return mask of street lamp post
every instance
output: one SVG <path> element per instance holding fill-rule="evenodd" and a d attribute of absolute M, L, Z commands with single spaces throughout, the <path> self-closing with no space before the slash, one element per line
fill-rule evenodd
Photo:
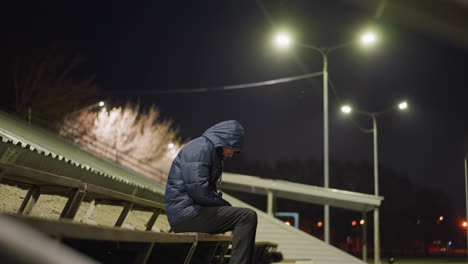
<path fill-rule="evenodd" d="M 374 162 L 374 190 L 375 196 L 378 196 L 379 194 L 378 173 L 378 143 L 377 145 L 378 140 L 377 119 L 376 121 L 377 118 L 375 114 L 371 115 L 373 126 L 373 130 L 372 128 L 373 134 L 373 142 Z"/>
<path fill-rule="evenodd" d="M 322 57 L 323 92 L 323 133 L 324 137 L 323 150 L 324 174 L 324 187 L 329 189 L 329 126 L 328 103 L 328 54 L 336 50 L 352 45 L 355 41 L 351 41 L 330 47 L 319 47 L 312 45 L 300 43 L 296 43 L 297 46 L 314 50 L 320 53 Z M 324 241 L 329 244 L 330 242 L 330 223 L 329 219 L 330 213 L 329 205 L 327 203 L 324 207 Z M 284 47 L 289 47 L 292 43 L 291 37 L 284 33 L 278 33 L 275 39 L 277 45 Z M 376 40 L 375 35 L 371 32 L 367 32 L 362 35 L 360 40 L 363 45 L 368 45 L 373 44 Z"/>
<path fill-rule="evenodd" d="M 329 189 L 329 126 L 328 103 L 328 56 L 329 50 L 323 48 L 319 48 L 309 45 L 301 45 L 301 46 L 315 50 L 321 53 L 322 57 L 323 66 L 322 70 L 323 80 L 323 134 L 324 138 L 323 147 L 324 177 L 324 187 Z M 329 205 L 325 203 L 324 208 L 324 239 L 326 243 L 330 244 L 330 229 L 329 218 L 330 212 Z"/>
<path fill-rule="evenodd" d="M 465 193 L 466 199 L 465 203 L 466 207 L 466 221 L 468 221 L 468 159 L 468 153 L 466 153 L 464 159 L 465 180 Z M 467 249 L 466 257 L 468 261 L 468 227 L 466 230 L 466 239 L 467 237 L 466 244 L 466 251 Z"/>
<path fill-rule="evenodd" d="M 372 113 L 373 129 L 373 141 L 374 163 L 374 190 L 375 196 L 379 196 L 378 171 L 378 143 L 377 139 L 378 135 L 376 115 Z M 373 213 L 374 215 L 374 255 L 375 263 L 380 263 L 380 229 L 379 222 L 380 224 L 379 217 L 379 207 L 375 208 Z"/>
<path fill-rule="evenodd" d="M 372 129 L 364 129 L 359 127 L 360 130 L 366 133 L 373 132 L 373 150 L 374 172 L 374 195 L 379 197 L 379 188 L 378 165 L 378 136 L 377 117 L 383 114 L 393 111 L 396 107 L 393 107 L 381 112 L 373 112 L 371 113 L 358 110 L 354 110 L 356 112 L 363 115 L 370 117 L 372 120 Z M 375 263 L 380 263 L 380 246 L 379 217 L 379 208 L 374 208 L 374 255 Z M 343 113 L 348 114 L 353 111 L 349 105 L 344 105 L 341 109 Z M 406 110 L 408 106 L 407 102 L 403 100 L 397 107 L 400 110 Z"/>

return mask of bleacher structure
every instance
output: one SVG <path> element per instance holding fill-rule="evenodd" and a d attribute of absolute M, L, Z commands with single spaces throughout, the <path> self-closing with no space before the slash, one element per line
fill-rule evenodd
<path fill-rule="evenodd" d="M 119 260 L 128 263 L 223 263 L 229 257 L 226 253 L 231 242 L 231 235 L 213 235 L 192 233 L 180 234 L 153 231 L 156 220 L 168 227 L 167 218 L 158 216 L 164 213 L 163 201 L 164 193 L 164 186 L 114 162 L 94 155 L 56 135 L 4 112 L 0 112 L 0 183 L 19 187 L 28 190 L 16 215 L 6 215 L 7 218 L 25 226 L 31 227 L 100 262 L 109 263 Z M 262 248 L 266 251 L 277 249 L 292 263 L 310 263 L 321 264 L 344 263 L 364 263 L 364 262 L 306 233 L 285 224 L 272 216 L 248 205 L 227 194 L 226 199 L 236 206 L 249 207 L 257 211 L 259 222 L 257 234 L 257 248 Z M 113 227 L 94 226 L 72 221 L 83 202 L 91 203 L 85 216 L 91 216 L 99 204 L 120 206 L 122 210 Z M 66 197 L 67 201 L 58 221 L 29 217 L 40 195 L 50 194 Z M 133 211 L 151 212 L 146 224 L 146 230 L 135 230 L 123 229 L 126 220 Z M 0 242 L 0 257 L 3 250 Z M 227 173 L 223 179 L 230 178 Z M 231 185 L 240 188 L 231 181 Z"/>
<path fill-rule="evenodd" d="M 225 194 L 226 198 L 235 206 L 244 207 L 249 207 L 256 210 L 258 216 L 257 241 L 269 241 L 278 245 L 278 249 L 282 254 L 285 260 L 295 261 L 296 263 L 321 264 L 365 264 L 366 262 L 351 255 L 293 226 L 287 225 L 282 221 L 274 217 L 271 213 L 261 211 L 229 195 Z M 266 189 L 272 189 L 271 183 L 279 187 L 287 188 L 289 184 L 296 185 L 296 184 L 282 181 L 268 180 L 255 177 L 244 175 L 238 175 L 226 173 L 223 176 L 223 189 L 226 190 L 246 191 L 257 194 L 262 193 L 267 194 Z M 368 195 L 371 203 L 380 203 L 380 199 Z M 348 193 L 350 199 L 349 203 L 353 203 L 350 196 L 355 196 L 355 200 L 367 197 L 356 197 L 361 195 Z M 373 208 L 368 204 L 363 204 L 361 208 Z M 258 182 L 262 182 L 262 187 L 255 186 Z M 313 203 L 320 203 L 320 199 L 316 199 Z M 296 199 L 300 192 L 296 192 Z M 279 195 L 279 197 L 286 197 L 284 195 Z M 329 202 L 333 204 L 331 197 Z M 307 195 L 314 195 L 312 192 Z M 321 187 L 312 187 L 316 189 Z M 287 197 L 294 197 L 293 195 Z"/>
<path fill-rule="evenodd" d="M 90 257 L 103 263 L 222 263 L 233 238 L 229 235 L 215 235 L 195 233 L 186 233 L 180 234 L 151 231 L 159 215 L 164 212 L 163 198 L 164 186 L 137 174 L 111 161 L 99 158 L 48 132 L 4 113 L 0 113 L 0 183 L 18 187 L 27 190 L 16 215 L 1 216 L 37 230 Z M 91 216 L 97 205 L 119 205 L 122 210 L 113 227 L 95 226 L 72 221 L 84 200 L 91 203 L 86 216 Z M 41 195 L 56 195 L 65 197 L 67 201 L 57 221 L 46 219 L 28 217 Z M 146 231 L 121 229 L 132 210 L 151 212 L 146 224 Z M 0 256 L 7 255 L 6 248 L 0 248 Z M 14 251 L 22 251 L 20 247 Z M 21 263 L 17 258 L 15 262 Z"/>

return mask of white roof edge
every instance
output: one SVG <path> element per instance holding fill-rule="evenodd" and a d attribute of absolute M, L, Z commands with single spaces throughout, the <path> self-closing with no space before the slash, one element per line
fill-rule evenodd
<path fill-rule="evenodd" d="M 223 173 L 223 185 L 225 189 L 229 189 L 229 184 L 237 185 L 251 188 L 251 192 L 257 192 L 256 189 L 265 190 L 263 191 L 271 190 L 277 193 L 277 195 L 285 198 L 289 196 L 299 196 L 312 199 L 317 198 L 326 200 L 330 200 L 331 203 L 336 202 L 341 204 L 349 204 L 349 208 L 364 207 L 379 207 L 384 197 L 361 193 L 322 187 L 290 182 L 282 180 L 267 179 L 254 176 L 245 175 L 230 173 Z"/>

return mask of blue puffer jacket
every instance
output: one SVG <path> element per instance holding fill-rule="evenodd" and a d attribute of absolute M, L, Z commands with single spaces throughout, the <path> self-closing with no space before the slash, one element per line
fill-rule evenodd
<path fill-rule="evenodd" d="M 171 227 L 181 223 L 196 215 L 201 207 L 214 206 L 230 206 L 229 202 L 225 201 L 217 192 L 216 184 L 221 176 L 223 165 L 223 154 L 215 149 L 219 147 L 224 147 L 232 149 L 236 151 L 240 151 L 243 142 L 244 132 L 243 128 L 237 121 L 229 120 L 217 124 L 205 131 L 202 136 L 191 141 L 184 146 L 173 161 L 169 174 L 165 194 L 165 202 L 168 219 Z"/>

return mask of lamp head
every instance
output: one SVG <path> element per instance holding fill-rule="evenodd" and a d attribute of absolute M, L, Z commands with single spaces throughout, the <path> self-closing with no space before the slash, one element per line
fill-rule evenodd
<path fill-rule="evenodd" d="M 291 37 L 286 33 L 282 32 L 277 34 L 276 35 L 274 39 L 276 46 L 283 48 L 288 48 L 292 43 Z"/>
<path fill-rule="evenodd" d="M 404 102 L 399 103 L 398 108 L 401 110 L 406 110 L 408 107 L 408 103 L 406 101 L 402 101 Z"/>
<path fill-rule="evenodd" d="M 348 105 L 345 105 L 341 107 L 341 111 L 346 114 L 348 114 L 352 112 L 352 108 Z"/>
<path fill-rule="evenodd" d="M 377 40 L 377 38 L 374 32 L 368 31 L 361 35 L 360 41 L 363 46 L 370 46 L 374 44 Z"/>

